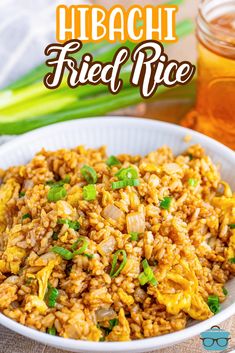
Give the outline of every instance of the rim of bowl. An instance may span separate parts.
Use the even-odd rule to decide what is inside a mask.
[[[48,344],[52,346],[75,351],[112,352],[121,352],[125,351],[132,352],[137,352],[163,348],[185,341],[199,334],[212,326],[220,323],[235,314],[235,302],[228,307],[224,309],[219,313],[207,320],[197,323],[198,321],[192,326],[186,328],[175,332],[159,336],[124,342],[97,342],[78,340],[54,336],[42,332],[23,325],[15,321],[0,313],[0,324],[22,335],[41,343]],[[191,136],[199,139],[200,143],[204,143],[209,147],[219,150],[229,157],[235,160],[235,152],[230,149],[219,142],[198,132],[174,124],[135,117],[107,116],[105,117],[99,117],[85,118],[54,124],[34,130],[15,138],[14,140],[7,142],[0,147],[0,154],[6,152],[22,143],[26,140],[34,139],[36,135],[41,133],[46,134],[50,134],[52,129],[55,134],[55,130],[65,129],[77,124],[86,125],[88,122],[92,124],[94,118],[98,124],[118,125],[121,123],[137,125],[141,126],[146,125],[157,127],[164,129],[170,129],[174,132],[184,135],[190,134]]]

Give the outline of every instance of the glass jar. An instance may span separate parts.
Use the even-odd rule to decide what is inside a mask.
[[[198,75],[197,92],[196,107],[195,111],[191,112],[183,122],[183,125],[197,130],[218,140],[232,148],[235,149],[235,0],[201,0],[199,7],[199,12],[197,22],[198,54]]]

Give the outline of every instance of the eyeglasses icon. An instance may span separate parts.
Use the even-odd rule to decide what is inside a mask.
[[[199,338],[202,340],[204,348],[205,347],[211,347],[215,345],[216,343],[219,347],[224,348],[222,347],[227,347],[228,343],[228,341],[232,338],[219,338],[215,339],[211,338]]]
[[[223,351],[223,353],[226,348],[227,350],[229,340],[231,339],[230,334],[229,332],[222,329],[221,330],[219,326],[214,326],[210,329],[206,331],[205,331],[200,334],[200,338],[202,342],[203,348],[207,351]]]

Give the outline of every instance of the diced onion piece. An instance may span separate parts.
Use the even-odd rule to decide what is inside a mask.
[[[109,218],[116,221],[120,220],[124,215],[123,211],[122,211],[117,207],[114,205],[110,204],[105,207],[103,211],[103,216],[105,219],[109,219]]]
[[[145,298],[146,300],[147,295],[145,291],[140,287],[137,287],[134,293],[134,297],[137,302],[144,302]]]
[[[129,234],[133,232],[138,233],[143,233],[145,230],[145,218],[143,213],[141,212],[134,212],[129,214],[128,214],[126,218],[127,227],[127,231]]]
[[[74,210],[72,206],[67,202],[63,200],[59,200],[61,201],[58,201],[56,205],[58,214],[58,216],[63,218],[64,217],[70,215],[72,215],[74,212]]]
[[[19,282],[19,277],[15,275],[11,275],[10,277],[6,278],[7,279],[3,282],[6,283],[12,283],[17,284],[18,280]]]
[[[104,308],[100,309],[99,309],[95,312],[97,321],[100,322],[104,321],[111,320],[117,317],[117,315],[115,311],[111,308],[106,309]]]
[[[38,258],[35,260],[33,265],[38,266],[47,266],[49,262],[49,261],[56,260],[57,256],[55,253],[49,252],[47,253],[46,253],[42,255]]]
[[[163,166],[163,171],[168,174],[170,174],[168,175],[174,174],[178,172],[181,172],[182,170],[180,166],[176,163],[168,163],[164,165]]]
[[[26,190],[33,188],[34,184],[35,183],[31,180],[27,179],[28,180],[25,180],[23,184],[23,188]]]
[[[223,181],[221,181],[220,184],[222,184],[224,187],[224,191],[223,193],[225,197],[232,197],[233,195],[231,188],[229,184]]]
[[[101,242],[98,246],[98,252],[103,256],[111,254],[114,251],[116,242],[115,238],[112,236],[109,237]]]

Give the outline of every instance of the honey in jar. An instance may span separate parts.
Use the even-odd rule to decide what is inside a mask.
[[[196,109],[187,116],[182,125],[195,129],[220,141],[231,148],[235,149],[235,0],[205,0],[200,3],[197,29],[198,45],[198,75],[197,92]]]

